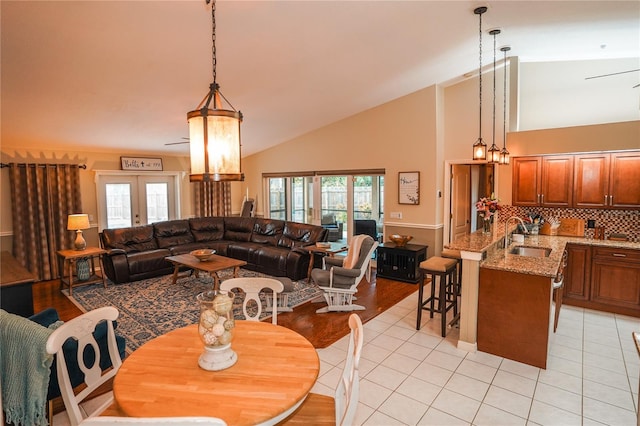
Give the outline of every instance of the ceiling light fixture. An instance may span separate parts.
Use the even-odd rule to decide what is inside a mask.
[[[479,136],[477,140],[473,145],[473,160],[486,160],[486,145],[482,138],[482,14],[487,11],[487,7],[482,6],[474,9],[474,14],[479,15]]]
[[[498,29],[493,30],[489,31],[489,34],[493,36],[493,111],[492,115],[493,119],[493,125],[492,144],[488,151],[489,158],[488,159],[490,164],[498,164],[500,157],[500,149],[495,145],[496,131],[495,127],[496,123],[496,49],[496,36],[502,31]]]
[[[500,49],[504,54],[504,78],[503,101],[503,147],[500,153],[499,165],[508,165],[510,161],[510,154],[506,147],[506,130],[507,108],[507,70],[508,72],[507,64],[507,52],[511,49],[509,46],[505,46]]]
[[[242,113],[236,110],[221,93],[216,78],[216,26],[215,13],[216,7],[215,0],[206,0],[206,4],[211,3],[212,27],[212,50],[213,82],[210,86],[207,94],[195,110],[187,113],[189,128],[191,168],[190,182],[205,181],[240,181],[245,179],[241,171],[241,159],[240,124],[243,118]],[[226,102],[231,109],[223,109],[222,100]]]

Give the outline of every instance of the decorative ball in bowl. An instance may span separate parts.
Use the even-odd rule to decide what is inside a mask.
[[[197,249],[199,250],[194,250],[189,253],[194,256],[199,259],[197,260],[204,261],[208,261],[216,252],[216,250],[212,249]]]
[[[413,237],[409,235],[404,235],[394,234],[389,237],[392,242],[397,246],[401,247],[406,245],[409,241],[413,239]]]

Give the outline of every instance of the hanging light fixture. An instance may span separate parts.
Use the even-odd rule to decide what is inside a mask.
[[[486,160],[486,145],[482,138],[482,14],[487,11],[487,7],[482,6],[474,9],[474,13],[479,16],[479,136],[477,140],[473,145],[473,160]]]
[[[500,49],[504,54],[504,74],[503,105],[503,147],[500,153],[499,164],[504,165],[508,165],[510,161],[510,154],[506,147],[506,132],[507,104],[506,99],[507,101],[507,52],[511,49],[509,46],[505,46]]]
[[[215,0],[206,0],[206,4],[211,3],[212,25],[212,49],[213,83],[210,84],[208,93],[195,110],[188,112],[187,117],[189,126],[191,166],[190,181],[240,181],[245,179],[241,171],[240,134],[240,124],[243,118],[242,113],[236,110],[221,93],[216,78],[216,26],[215,13],[216,7]],[[223,109],[222,100],[226,102],[231,109]]]
[[[489,34],[493,36],[493,115],[492,113],[493,121],[493,125],[492,144],[488,152],[488,162],[492,164],[498,164],[500,157],[500,149],[495,145],[496,131],[495,127],[496,123],[496,36],[502,31],[498,29],[493,30],[489,31]]]

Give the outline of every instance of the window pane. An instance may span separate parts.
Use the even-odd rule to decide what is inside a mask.
[[[285,178],[269,178],[269,206],[270,218],[277,219],[286,220],[286,201],[285,182]]]
[[[129,183],[116,184],[110,183],[105,186],[106,192],[107,218],[107,228],[115,228],[128,227],[132,226],[131,215],[131,187]]]
[[[168,197],[168,185],[165,183],[146,183],[146,190],[147,216],[147,223],[151,223],[169,220]]]

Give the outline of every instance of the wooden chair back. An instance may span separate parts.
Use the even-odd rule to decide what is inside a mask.
[[[277,325],[277,295],[284,290],[284,286],[282,282],[271,278],[261,277],[242,277],[224,280],[220,285],[220,289],[224,291],[230,291],[234,288],[238,288],[244,291],[245,295],[243,303],[243,313],[246,319],[252,321],[259,321],[263,309],[260,294],[265,288],[273,291],[273,300],[272,323]],[[248,310],[249,304],[254,304],[258,307],[253,315]]]

